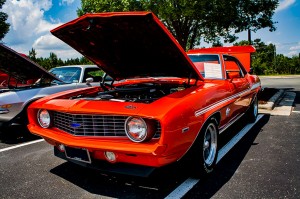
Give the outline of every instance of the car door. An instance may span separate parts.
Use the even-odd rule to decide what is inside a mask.
[[[237,58],[228,55],[224,55],[223,58],[225,67],[226,77],[227,80],[232,93],[231,95],[234,100],[234,101],[230,106],[230,107],[227,111],[230,116],[230,118],[234,118],[237,117],[246,111],[248,106],[249,106],[251,98],[251,96],[249,92],[250,88],[250,84],[246,78],[245,77],[245,76],[247,72]]]

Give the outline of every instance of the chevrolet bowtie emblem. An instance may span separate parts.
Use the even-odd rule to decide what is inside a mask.
[[[77,128],[81,127],[81,124],[79,123],[70,123],[70,127],[73,128]]]

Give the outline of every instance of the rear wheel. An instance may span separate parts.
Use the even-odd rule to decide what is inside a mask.
[[[192,154],[193,154],[191,158],[193,158],[192,168],[193,174],[195,177],[199,177],[205,175],[206,175],[212,172],[215,166],[217,158],[218,146],[218,128],[217,123],[215,118],[211,118],[204,126],[201,131],[198,138],[197,139],[192,148]]]
[[[255,122],[258,115],[258,100],[256,95],[250,107],[248,114],[249,121],[252,123]]]

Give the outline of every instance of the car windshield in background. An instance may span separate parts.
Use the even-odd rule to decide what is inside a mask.
[[[78,83],[80,78],[81,70],[83,70],[79,67],[62,67],[58,68],[54,68],[49,71],[52,73],[64,82],[69,83]]]
[[[220,63],[220,59],[219,55],[204,55],[199,54],[195,55],[188,55],[194,64],[201,74],[205,79],[222,79],[223,77],[222,68]]]

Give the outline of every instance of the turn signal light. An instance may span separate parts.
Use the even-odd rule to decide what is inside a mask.
[[[108,151],[104,152],[104,155],[106,159],[110,162],[116,162],[116,154],[113,152]]]
[[[62,144],[60,144],[57,146],[58,148],[61,152],[65,152],[65,146]]]

